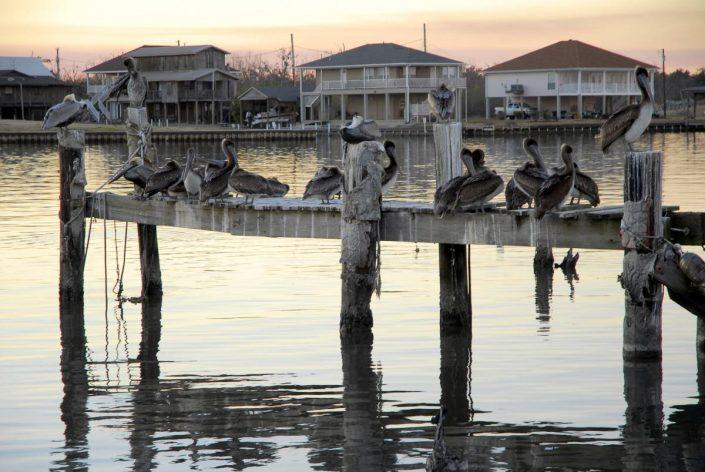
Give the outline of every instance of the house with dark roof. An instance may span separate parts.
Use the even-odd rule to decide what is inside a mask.
[[[239,96],[240,106],[240,122],[245,123],[244,118],[249,111],[253,118],[259,114],[267,114],[277,118],[277,123],[294,123],[299,112],[299,103],[300,99],[299,88],[292,86],[284,87],[252,86]]]
[[[637,100],[640,95],[633,71],[638,65],[647,68],[651,77],[652,90],[656,66],[575,40],[561,41],[485,69],[486,118],[490,118],[492,106],[502,106],[506,110],[509,103],[523,103],[536,108],[539,116],[559,119],[567,117],[581,118],[602,116],[610,113],[623,105]]]
[[[225,57],[228,52],[211,45],[181,46],[168,46],[144,45],[85,70],[88,95],[94,96],[114,82],[121,75],[127,71],[123,61],[128,57],[133,57],[137,64],[138,69],[148,80],[147,108],[150,118],[157,120],[168,120],[175,123],[206,123],[213,124],[229,121],[230,110],[232,100],[237,94],[237,73],[226,66]],[[106,104],[112,119],[119,120],[125,115],[128,102],[127,96],[123,95],[117,99],[112,99]]]
[[[365,45],[303,64],[299,68],[301,102],[300,113],[303,122],[323,122],[349,119],[356,113],[380,121],[401,121],[408,122],[415,117],[427,114],[426,99],[429,91],[444,84],[456,93],[456,103],[463,104],[466,91],[462,62],[393,43],[378,43]],[[314,90],[307,92],[302,89],[304,74],[315,74],[316,85]],[[461,106],[456,108],[456,118],[461,117]]]
[[[40,58],[32,57],[0,57],[0,119],[13,119],[42,120],[48,108],[59,102],[67,95],[71,93],[71,86],[56,78],[50,70],[45,67]]]

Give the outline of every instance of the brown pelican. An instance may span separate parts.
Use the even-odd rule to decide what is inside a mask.
[[[456,199],[453,205],[453,209],[465,210],[478,205],[488,202],[497,195],[504,189],[504,181],[495,171],[489,170],[485,167],[484,151],[477,149],[472,152],[472,161],[474,168],[474,174],[465,179],[458,189]]]
[[[147,79],[138,72],[135,60],[131,57],[129,57],[124,60],[124,64],[127,68],[128,72],[130,76],[126,84],[129,102],[131,107],[143,107],[145,103],[148,87]]]
[[[601,127],[598,137],[602,151],[606,152],[612,144],[620,138],[623,138],[630,150],[632,150],[632,144],[637,141],[642,134],[648,127],[651,121],[654,107],[651,91],[648,71],[643,67],[637,67],[635,71],[636,81],[641,93],[642,99],[640,104],[631,104],[627,105],[611,115]]]
[[[204,202],[209,198],[220,197],[226,194],[229,188],[229,180],[234,170],[237,166],[237,161],[234,149],[234,142],[226,138],[221,141],[221,149],[226,157],[226,165],[219,169],[213,165],[209,166],[211,170],[206,170],[199,192],[199,201]]]
[[[311,180],[307,183],[303,197],[304,200],[314,198],[320,199],[322,203],[330,204],[330,198],[334,195],[342,191],[343,182],[344,176],[340,169],[336,166],[323,166],[317,172]]]
[[[145,158],[142,165],[140,156],[135,156],[129,160],[108,180],[108,183],[112,183],[122,177],[131,182],[137,187],[141,189],[143,193],[149,179],[154,172],[151,162]]]
[[[456,200],[458,191],[460,187],[466,179],[475,173],[471,151],[465,148],[461,152],[461,159],[466,169],[465,174],[453,178],[444,184],[438,187],[434,195],[434,214],[438,215],[442,217],[449,211]]]
[[[178,164],[173,160],[169,160],[166,164],[155,171],[147,180],[144,190],[144,196],[149,197],[161,191],[165,191],[179,180],[182,172]]]
[[[384,174],[382,178],[382,193],[385,194],[394,186],[398,176],[398,164],[396,158],[396,148],[394,143],[390,141],[385,141],[384,146],[389,162],[388,166],[384,168]]]
[[[376,122],[372,120],[366,120],[360,115],[356,113],[353,116],[352,121],[341,127],[340,134],[343,140],[347,143],[353,144],[365,141],[372,141],[381,137],[381,132]]]
[[[564,143],[561,147],[561,157],[564,163],[564,167],[558,169],[546,179],[537,191],[535,197],[536,204],[535,215],[537,219],[541,219],[548,211],[559,206],[567,196],[574,185],[575,175],[572,158],[572,147]]]
[[[76,121],[82,121],[88,112],[97,122],[98,118],[97,112],[88,101],[83,100],[77,101],[74,94],[70,94],[64,97],[63,101],[49,108],[46,112],[42,126],[45,130],[53,127],[57,127],[61,128],[66,127]]]
[[[525,204],[531,205],[532,198],[528,197],[525,193],[521,191],[517,188],[513,177],[510,179],[505,187],[505,194],[506,208],[509,210],[513,210],[521,208]]]
[[[195,151],[190,147],[187,152],[187,158],[185,166],[182,173],[181,179],[183,182],[186,192],[189,197],[195,197],[199,195],[201,186],[204,179],[204,169],[200,167],[195,167],[194,163],[196,156]]]
[[[444,425],[447,415],[447,409],[443,406],[441,406],[438,414],[431,419],[432,424],[436,424],[436,429],[431,456],[427,458],[426,467],[426,472],[468,472],[468,460],[451,455],[444,440]]]
[[[669,244],[659,252],[656,263],[654,264],[653,277],[667,287],[670,298],[687,310],[699,317],[705,318],[705,262],[697,254],[685,252],[679,244]]]
[[[678,264],[680,269],[690,282],[691,286],[696,290],[705,295],[705,261],[697,255],[693,253],[683,251],[681,245],[676,244],[672,247],[679,257]]]
[[[526,162],[514,172],[513,178],[515,187],[529,199],[528,203],[531,208],[531,202],[542,183],[548,178],[549,174],[539,150],[537,142],[532,138],[525,138],[522,143],[525,153],[532,158],[533,162]]]
[[[451,116],[454,110],[455,104],[455,96],[454,92],[448,89],[445,84],[441,84],[438,90],[431,90],[428,94],[427,100],[432,112],[439,120],[444,121],[448,120]]]
[[[571,199],[569,204],[573,204],[574,199],[577,198],[577,204],[583,198],[587,199],[591,206],[595,207],[600,204],[599,190],[595,181],[590,177],[579,169],[578,165],[574,163],[575,173],[575,179],[574,186],[570,193]]]
[[[237,157],[234,151],[234,143],[226,138],[223,142],[223,149],[228,157],[233,163],[233,170],[229,177],[228,182],[229,187],[234,193],[245,195],[245,204],[251,198],[250,203],[254,202],[255,197],[260,196],[274,196],[273,186],[274,180],[266,178],[257,174],[247,171],[239,167]]]
[[[267,195],[273,197],[281,197],[285,196],[288,192],[290,188],[288,184],[282,183],[275,177],[272,177],[267,180],[269,188]]]

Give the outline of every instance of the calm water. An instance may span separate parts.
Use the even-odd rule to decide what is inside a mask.
[[[420,470],[432,445],[433,426],[428,422],[441,400],[451,408],[450,446],[463,450],[474,470],[543,470],[630,469],[705,470],[705,360],[699,368],[695,350],[696,319],[666,298],[663,304],[663,364],[625,365],[620,355],[624,296],[617,279],[623,261],[619,251],[580,250],[579,280],[566,280],[561,271],[534,279],[531,248],[472,246],[473,330],[471,348],[465,336],[439,337],[437,251],[435,245],[382,243],[383,293],[373,301],[374,342],[342,346],[338,334],[340,277],[339,241],[250,238],[168,228],[158,229],[165,297],[149,306],[115,303],[112,291],[124,241],[125,224],[94,222],[86,267],[85,316],[88,358],[85,368],[71,331],[65,330],[65,350],[61,349],[58,301],[58,169],[54,146],[0,147],[0,257],[0,470],[208,470],[218,467],[238,470],[262,465],[268,470]],[[325,138],[314,144],[239,143],[242,166],[292,184],[291,196],[299,195],[319,164],[340,162],[341,142]],[[665,201],[692,210],[705,210],[705,134],[654,134],[639,145],[665,150]],[[597,178],[605,204],[620,203],[622,158],[601,156],[589,135],[538,136],[547,158],[555,161],[561,141],[573,143],[582,168]],[[398,139],[401,173],[392,198],[430,200],[433,192],[432,139]],[[506,177],[525,159],[520,150],[521,136],[469,139],[468,144],[485,148],[490,165]],[[127,154],[124,145],[92,145],[86,150],[89,190],[103,182]],[[128,227],[124,282],[126,296],[139,296],[140,282],[135,226]],[[185,144],[160,146],[161,157],[185,156]],[[199,154],[220,155],[213,144],[197,144]],[[154,322],[142,324],[142,310]],[[128,191],[122,183],[114,191]]]

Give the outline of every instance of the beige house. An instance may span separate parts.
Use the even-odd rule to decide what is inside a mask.
[[[426,100],[428,92],[444,84],[456,93],[456,119],[460,118],[466,94],[463,62],[392,43],[378,43],[365,45],[298,66],[300,81],[300,114],[303,123],[324,122],[350,119],[355,112],[376,121],[409,122],[429,114]],[[303,90],[303,74],[315,74],[315,89],[308,92]]]

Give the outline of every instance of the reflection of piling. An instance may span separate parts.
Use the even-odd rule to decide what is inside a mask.
[[[157,356],[159,349],[159,344],[161,336],[161,320],[162,296],[152,296],[142,301],[142,331],[138,359],[140,362],[141,379],[146,379],[155,380],[159,378],[160,370]]]
[[[343,452],[344,470],[385,470],[386,462],[393,462],[393,459],[384,461],[384,436],[380,410],[381,406],[381,378],[372,368],[372,336],[370,332],[367,336],[350,337],[345,335],[341,336],[341,347],[343,378],[343,431],[344,435]]]
[[[471,389],[471,331],[469,327],[449,332],[441,332],[440,356],[441,354],[440,368],[441,404],[447,408],[447,424],[452,426],[469,422],[471,415],[470,393]]]
[[[60,186],[59,191],[60,207],[59,211],[60,227],[60,304],[83,304],[84,249],[85,231],[85,189],[86,183],[84,163],[84,146],[85,140],[83,131],[68,130],[64,128],[59,130],[57,134],[59,145],[59,160]]]
[[[554,275],[553,256],[551,248],[546,246],[540,246],[536,248],[533,267],[535,278],[535,301],[537,313],[541,321],[548,321],[550,313],[550,300],[552,293],[553,277]]]
[[[345,182],[343,194],[343,209],[341,221],[342,300],[341,304],[340,325],[341,333],[348,333],[358,328],[365,330],[371,328],[373,321],[370,303],[372,294],[379,282],[379,222],[381,218],[381,181],[384,170],[379,163],[385,152],[382,145],[375,141],[367,141],[357,144],[348,144],[345,159]]]
[[[656,257],[655,252],[658,248],[659,240],[663,235],[662,208],[662,154],[658,152],[629,152],[625,162],[624,193],[624,212],[621,224],[622,245],[625,249],[623,271],[621,278],[626,293],[625,306],[623,353],[625,359],[638,359],[661,358],[661,320],[663,289],[661,285],[650,276]]]
[[[440,322],[442,329],[457,329],[471,325],[470,265],[469,246],[461,244],[439,244],[440,309]],[[440,123],[433,126],[436,152],[436,187],[443,185],[453,178],[462,174],[462,163],[460,157],[462,146],[462,128],[460,123]]]

